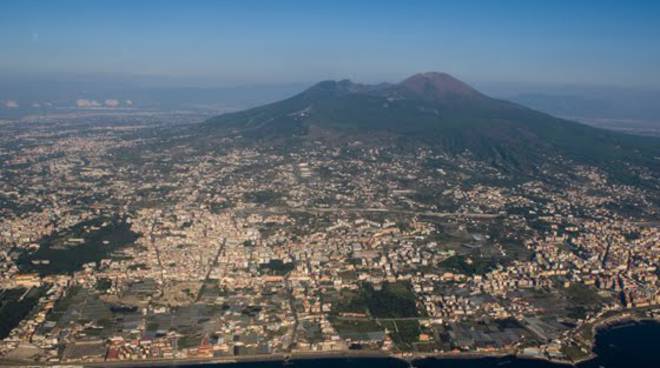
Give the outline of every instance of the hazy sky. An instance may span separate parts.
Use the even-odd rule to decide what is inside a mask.
[[[0,5],[0,73],[110,73],[158,75],[230,85],[260,83],[304,82],[332,78],[350,78],[360,81],[395,80],[419,71],[445,71],[469,80],[600,84],[660,88],[660,1],[553,0],[549,1],[424,1],[250,1],[246,0],[226,1],[58,1],[1,0]]]

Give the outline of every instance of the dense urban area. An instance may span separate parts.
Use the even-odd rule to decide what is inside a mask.
[[[560,156],[549,158],[536,176],[520,175],[474,157],[469,151],[453,155],[424,145],[406,150],[391,139],[336,141],[323,137],[266,141],[228,134],[213,141],[195,139],[186,128],[201,117],[183,113],[153,114],[72,113],[47,119],[0,123],[0,359],[5,362],[74,363],[129,361],[232,359],[340,352],[374,352],[401,357],[463,353],[510,354],[574,362],[590,356],[595,327],[610,319],[631,315],[660,316],[660,235],[659,222],[660,178],[646,168],[629,166],[647,184],[639,185],[616,180],[597,167],[572,162]]]

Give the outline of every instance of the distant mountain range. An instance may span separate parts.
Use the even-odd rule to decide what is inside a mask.
[[[604,130],[545,114],[512,102],[489,97],[448,74],[432,72],[414,75],[396,84],[385,83],[376,85],[357,84],[348,80],[336,81],[323,81],[288,99],[239,112],[221,115],[202,124],[198,129],[206,135],[231,132],[260,139],[298,137],[368,140],[382,138],[395,139],[403,145],[427,145],[458,153],[468,150],[478,157],[509,168],[519,169],[536,167],[558,155],[576,161],[613,167],[617,164],[633,163],[657,169],[660,162],[660,139],[640,137]]]

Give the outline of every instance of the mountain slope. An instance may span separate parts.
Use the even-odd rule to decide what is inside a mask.
[[[577,161],[591,163],[631,162],[658,169],[660,153],[660,141],[652,138],[632,136],[599,129],[553,117],[511,102],[491,98],[445,73],[424,73],[415,75],[397,84],[384,84],[375,86],[356,84],[347,80],[321,82],[301,93],[285,100],[240,112],[227,114],[211,119],[202,125],[201,130],[206,134],[223,131],[230,131],[259,138],[301,136],[326,132],[349,138],[367,138],[376,134],[390,136],[421,144],[436,146],[451,152],[470,151],[480,158],[516,167],[537,166],[543,160],[558,154]]]

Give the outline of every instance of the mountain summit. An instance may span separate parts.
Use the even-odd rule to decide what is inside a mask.
[[[429,100],[440,100],[449,97],[466,97],[475,98],[484,96],[470,86],[463,82],[446,73],[430,72],[413,75],[398,84],[399,89],[406,91],[421,98]]]
[[[536,167],[557,155],[576,161],[593,163],[606,161],[637,162],[657,166],[660,155],[660,145],[657,139],[633,136],[595,128],[551,116],[514,103],[489,97],[446,73],[429,72],[414,75],[396,84],[384,83],[376,85],[357,84],[348,80],[320,82],[297,95],[281,101],[239,112],[226,114],[210,119],[198,128],[206,135],[235,133],[260,139],[311,136],[315,139],[327,137],[367,141],[388,136],[410,145],[432,146],[450,152],[470,152],[480,158],[513,167]]]
[[[303,94],[316,97],[333,95],[335,96],[358,93],[362,93],[392,98],[407,99],[417,99],[434,102],[442,102],[446,100],[456,100],[468,98],[473,99],[487,97],[470,86],[446,73],[428,72],[416,74],[396,84],[384,83],[376,85],[367,85],[354,83],[347,79],[336,81],[329,80],[320,82],[306,90]]]

